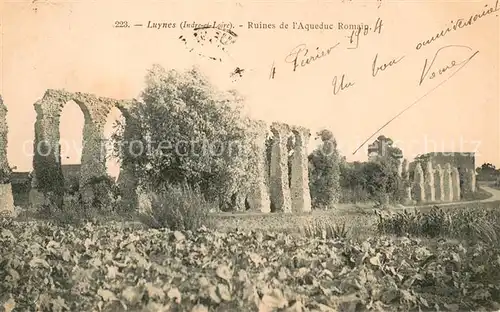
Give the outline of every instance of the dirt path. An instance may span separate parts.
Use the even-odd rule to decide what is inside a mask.
[[[485,191],[493,195],[487,199],[479,200],[465,201],[440,203],[436,204],[422,205],[401,206],[395,209],[421,208],[425,208],[432,207],[435,205],[437,205],[441,207],[449,206],[453,206],[458,204],[462,205],[475,203],[500,201],[500,190],[498,189],[492,188],[486,185],[480,185],[481,188]]]
[[[391,207],[391,210],[416,209],[426,208],[430,208],[436,205],[441,207],[463,205],[475,203],[500,201],[500,189],[495,189],[483,184],[478,185],[485,191],[493,195],[489,198],[481,200],[463,201],[455,202],[437,203],[426,205],[415,205],[407,206]],[[314,210],[310,213],[314,215],[343,212],[368,211],[373,209],[373,203],[365,203],[361,204],[338,204],[336,208],[329,211],[319,210]],[[257,211],[249,211],[245,212],[234,212],[213,213],[213,215],[226,216],[267,216],[271,214],[267,213],[264,213]],[[299,215],[308,215],[309,213],[296,214]]]

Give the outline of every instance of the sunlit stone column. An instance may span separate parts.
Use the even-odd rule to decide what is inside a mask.
[[[467,183],[465,192],[476,192],[476,174],[475,170],[471,169],[467,169],[466,172],[466,179]]]
[[[274,137],[273,140],[271,161],[270,176],[271,200],[273,203],[277,212],[284,212],[288,213],[291,212],[291,197],[288,179],[288,164],[287,141],[290,131],[288,125],[280,123],[274,123],[270,126]]]
[[[453,201],[454,196],[453,195],[452,173],[452,171],[451,164],[447,163],[443,171],[443,182],[444,196],[444,200],[445,202],[449,202]]]
[[[307,147],[310,136],[310,130],[302,127],[294,127],[292,131],[295,137],[295,146],[292,160],[291,185],[291,189],[292,211],[295,213],[307,212],[311,211],[311,199],[309,185],[309,177],[308,170],[309,164],[307,154]]]
[[[418,202],[424,202],[426,198],[425,197],[425,196],[424,174],[421,165],[417,163],[414,170],[413,193],[412,191],[414,199]]]
[[[401,163],[401,176],[404,183],[404,195],[403,204],[411,204],[412,202],[412,188],[411,183],[409,177],[409,163],[407,159],[403,159]]]
[[[270,212],[270,207],[269,188],[267,180],[268,171],[266,157],[266,146],[265,144],[268,131],[268,128],[266,123],[262,121],[256,121],[254,124],[255,136],[256,136],[252,147],[256,149],[256,167],[257,175],[252,184],[251,190],[249,195],[250,209],[255,210],[259,210],[266,213]]]
[[[434,173],[435,196],[436,201],[444,201],[445,197],[444,196],[444,187],[443,170],[440,165],[441,164],[437,164]]]
[[[455,166],[454,168],[453,166],[451,175],[452,179],[453,199],[455,201],[459,201],[461,198],[460,181],[460,177],[458,169]]]
[[[425,192],[426,200],[429,202],[434,202],[435,200],[435,188],[434,173],[431,161],[428,161],[426,166],[425,183]]]

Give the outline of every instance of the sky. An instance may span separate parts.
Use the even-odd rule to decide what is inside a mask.
[[[236,89],[245,96],[247,112],[251,117],[269,122],[277,121],[309,127],[313,133],[322,128],[328,128],[334,133],[341,153],[350,161],[367,159],[366,145],[353,155],[354,151],[378,129],[411,104],[417,103],[381,130],[370,142],[380,134],[390,137],[409,159],[426,152],[476,152],[476,164],[490,162],[500,167],[499,54],[499,12],[492,13],[417,50],[417,44],[433,36],[460,18],[465,19],[499,4],[494,1],[305,1],[260,2],[256,1],[205,1],[201,4],[194,1],[2,1],[0,5],[1,33],[0,92],[8,109],[8,161],[18,171],[32,170],[32,162],[35,113],[33,105],[49,89],[63,89],[119,99],[137,98],[143,88],[147,71],[155,62],[168,69],[184,70],[194,65],[199,66],[215,86],[222,89]],[[190,23],[231,24],[237,36],[234,43],[226,45],[226,52],[200,45],[194,40],[193,29],[179,29],[182,20]],[[80,163],[78,145],[82,137],[83,115],[75,103],[67,103],[61,119],[61,138],[68,147],[62,163]],[[310,54],[336,46],[323,56],[293,70],[293,50],[304,44]],[[339,30],[339,23],[369,25],[368,35],[361,34],[357,46],[348,40],[353,30]],[[291,29],[293,22],[334,24],[334,30],[319,30]],[[177,23],[174,29],[146,28],[149,22]],[[249,23],[275,23],[276,29],[257,29],[249,27]],[[476,51],[480,51],[462,66],[456,66],[439,75],[439,69],[468,59]],[[344,74],[344,85],[354,84],[334,94],[332,83],[337,76],[337,88]],[[373,76],[373,63],[377,55],[376,67],[401,59]],[[107,135],[119,114],[115,112],[108,117]],[[243,75],[235,81],[230,75],[237,68],[244,69]],[[130,28],[114,28],[115,21],[128,21]],[[428,73],[423,83],[419,84],[427,60]],[[197,54],[220,57],[223,61],[215,61]],[[188,39],[188,47],[179,39],[180,35]],[[280,29],[281,22],[289,24],[289,29]],[[383,22],[376,33],[377,19]],[[306,58],[301,50],[298,61]],[[437,77],[429,79],[434,70]]]

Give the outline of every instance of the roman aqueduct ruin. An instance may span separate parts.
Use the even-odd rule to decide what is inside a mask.
[[[37,115],[35,129],[32,187],[30,193],[30,202],[35,206],[47,200],[47,189],[63,189],[64,178],[61,171],[59,122],[62,109],[69,101],[73,101],[81,108],[85,120],[83,129],[84,143],[82,153],[80,176],[80,192],[85,203],[93,199],[92,189],[87,186],[89,181],[106,174],[106,165],[101,150],[104,137],[104,128],[108,115],[113,107],[118,108],[126,119],[124,136],[133,131],[133,126],[127,123],[127,110],[134,104],[134,100],[118,100],[82,93],[73,93],[62,90],[48,89],[40,101],[34,104]],[[255,146],[258,152],[258,174],[252,182],[252,186],[246,195],[251,211],[271,212],[271,201],[277,212],[307,212],[311,210],[311,199],[309,187],[307,147],[310,136],[310,130],[302,127],[278,123],[267,124],[261,121],[255,121]],[[405,160],[400,163],[399,174],[407,179],[406,199],[409,203],[413,200],[420,202],[456,201],[460,199],[460,183],[457,169],[450,166],[433,168],[430,162],[425,170],[418,164],[415,169],[413,182],[408,180],[408,162]],[[123,191],[129,197],[124,199],[134,205],[137,205],[137,182],[132,168],[121,165],[118,182]],[[7,127],[6,118],[7,110],[0,97],[0,179],[2,172],[10,172],[6,154],[7,140]],[[0,181],[0,210],[13,211],[13,200],[11,185],[7,181]],[[289,180],[287,140],[291,135],[295,138],[295,144],[292,159],[291,184]],[[273,142],[270,163],[267,163],[265,142],[269,129],[273,135]],[[475,172],[468,170],[465,189],[475,192]]]

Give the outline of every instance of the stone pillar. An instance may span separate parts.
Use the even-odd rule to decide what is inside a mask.
[[[403,176],[404,167],[403,169],[404,161],[405,160],[401,159],[396,160],[398,161],[398,165],[397,170],[398,175],[401,179]]]
[[[409,163],[407,159],[403,159],[401,163],[401,175],[404,185],[404,195],[403,204],[407,205],[412,203],[412,188],[411,183],[409,180]]]
[[[452,169],[450,163],[447,163],[443,171],[443,178],[444,200],[445,202],[449,202],[453,201],[453,194],[452,173]]]
[[[12,216],[14,212],[14,203],[11,184],[10,181],[11,176],[11,172],[7,157],[8,127],[6,118],[7,112],[7,107],[4,105],[2,97],[0,95],[0,216]]]
[[[122,156],[120,167],[120,172],[116,183],[119,188],[121,195],[121,205],[124,211],[134,211],[138,206],[138,181],[135,166],[123,160],[123,155]],[[121,153],[124,154],[128,152],[129,145],[127,143],[133,142],[135,138],[134,136],[137,132],[136,128],[135,121],[129,114],[129,108],[137,103],[133,101],[119,101],[116,106],[121,112],[125,120],[123,139],[122,149]]]
[[[310,135],[310,130],[302,127],[294,127],[292,131],[295,137],[295,145],[292,160],[291,185],[291,189],[292,211],[295,213],[307,212],[311,211],[311,198],[309,186],[309,175],[308,170],[309,164],[307,152],[307,147]]]
[[[410,186],[406,186],[405,189],[405,201],[404,199],[405,204],[411,204],[413,200],[412,197],[412,187]]]
[[[414,174],[414,178],[412,190],[413,195],[414,199],[418,202],[424,202],[426,198],[425,197],[425,193],[424,174],[421,166],[418,162],[415,167]]]
[[[431,161],[428,161],[426,166],[425,179],[425,196],[427,201],[430,202],[434,202],[435,200],[435,187],[434,172]]]
[[[88,205],[91,205],[95,195],[94,191],[97,186],[93,185],[96,181],[95,179],[103,177],[107,175],[105,157],[106,155],[104,135],[104,125],[106,121],[105,117],[103,117],[99,120],[90,120],[85,122],[83,133],[83,143],[81,164],[80,171],[80,194],[81,192],[83,202]]]
[[[33,162],[34,177],[30,194],[31,205],[37,209],[42,208],[37,204],[44,203],[54,205],[62,208],[64,191],[64,180],[61,168],[59,122],[60,109],[64,106],[65,101],[52,92],[47,91],[41,100],[36,102],[34,105],[37,116],[35,123],[34,153]]]
[[[270,187],[271,199],[277,212],[283,212],[287,213],[291,212],[291,197],[288,176],[288,162],[287,143],[290,132],[288,125],[280,123],[274,123],[270,126],[274,137],[273,140],[271,162],[270,167]]]
[[[250,209],[255,210],[259,210],[266,213],[270,212],[270,204],[268,178],[268,174],[266,150],[265,144],[267,135],[267,126],[265,122],[261,121],[257,121],[254,126],[255,132],[255,138],[252,147],[256,149],[257,158],[255,162],[257,167],[257,172],[256,181],[254,181],[249,194]]]
[[[444,193],[444,185],[443,174],[443,170],[439,164],[437,164],[436,167],[434,174],[435,195],[435,200],[439,201],[443,201],[445,200]]]
[[[471,169],[468,169],[466,175],[467,173],[467,179],[469,182],[468,188],[467,191],[472,193],[476,192],[476,174],[475,170]]]
[[[458,169],[455,167],[453,167],[451,173],[452,180],[453,198],[454,201],[460,201],[461,197],[460,183],[460,175]]]
[[[134,166],[122,162],[119,173],[118,178],[116,182],[120,190],[121,196],[121,205],[123,205],[123,211],[132,211],[137,208],[138,200],[138,196],[137,192],[138,182],[136,178]]]

